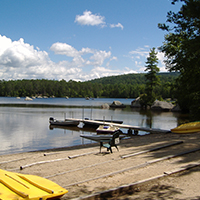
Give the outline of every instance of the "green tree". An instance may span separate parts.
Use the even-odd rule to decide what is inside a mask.
[[[181,0],[183,3],[181,8],[179,12],[175,13],[170,11],[167,15],[167,24],[158,24],[159,28],[168,32],[168,33],[165,37],[165,41],[161,47],[160,46],[160,50],[165,53],[166,58],[166,66],[169,71],[176,71],[180,72],[180,76],[177,80],[177,91],[176,93],[179,105],[184,110],[190,111],[191,113],[199,119],[200,113],[200,83],[199,79],[200,75],[200,15],[200,0]],[[173,0],[171,4],[175,4],[178,0]]]
[[[154,91],[156,86],[159,85],[160,80],[157,74],[159,71],[159,69],[157,65],[158,63],[157,53],[155,50],[155,48],[151,48],[150,51],[149,55],[147,58],[146,64],[145,68],[146,66],[145,72],[146,70],[147,74],[145,74],[146,79],[145,88],[145,94],[141,96],[141,104],[146,107],[149,106],[151,106],[154,101],[155,101],[156,97],[156,95]]]

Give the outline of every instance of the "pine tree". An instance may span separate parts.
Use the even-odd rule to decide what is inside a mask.
[[[151,48],[150,51],[149,55],[147,58],[146,64],[145,68],[146,66],[145,72],[146,70],[147,74],[145,74],[146,79],[145,88],[145,95],[144,93],[141,97],[141,103],[143,107],[144,105],[146,109],[147,106],[151,106],[153,102],[154,102],[156,98],[156,94],[154,92],[155,86],[159,85],[160,81],[159,76],[158,78],[157,74],[159,71],[159,69],[157,65],[158,63],[157,53],[155,50],[155,48]]]

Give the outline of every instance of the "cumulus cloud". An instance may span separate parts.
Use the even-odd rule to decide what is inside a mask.
[[[109,51],[110,52],[103,51],[99,50],[101,51],[95,51],[94,54],[90,57],[90,61],[91,60],[89,64],[96,66],[101,66],[103,64],[104,60],[110,57],[111,56],[111,52]]]
[[[23,39],[22,38],[17,41],[13,41],[5,36],[0,36],[0,79],[15,79],[36,78],[34,77],[40,78],[40,75],[44,75],[44,70],[48,71],[53,63],[49,58],[48,53],[45,51],[40,51],[35,49],[32,45],[25,43]]]
[[[130,55],[143,56],[147,57],[149,53],[149,50],[148,50],[144,48],[138,48],[135,50],[133,50],[129,52]]]
[[[114,56],[109,60],[118,60],[116,56]]]
[[[118,59],[116,56],[112,56],[111,49],[108,51],[102,50],[92,49],[88,47],[84,47],[79,50],[67,43],[62,43],[58,42],[53,44],[49,49],[57,55],[62,55],[66,56],[66,58],[70,57],[72,59],[69,61],[64,59],[58,62],[53,62],[46,51],[41,51],[38,47],[34,48],[34,46],[27,43],[26,44],[23,38],[22,38],[17,41],[13,41],[5,36],[0,36],[0,80],[21,79],[50,79],[59,80],[64,79],[67,81],[71,79],[77,81],[83,81],[101,77],[115,75],[131,73],[137,73],[130,68],[125,66],[119,69],[114,65],[110,64],[118,64]],[[145,62],[149,52],[146,46],[129,52],[129,57],[131,57],[134,62],[138,72],[144,72]],[[160,67],[161,71],[166,71],[163,62],[164,56],[162,53],[158,52],[157,56],[161,62],[161,66]]]
[[[75,23],[76,21],[79,24],[84,25],[99,26],[97,25],[105,26],[105,17],[98,14],[92,14],[92,12],[91,11],[87,11],[87,10],[83,12],[83,15],[77,15],[75,19]]]
[[[56,42],[58,43],[54,43],[50,48],[50,50],[54,51],[56,55],[57,54],[66,55],[66,56],[73,57],[77,56],[79,54],[77,50],[70,45],[69,45],[65,43]]]
[[[120,23],[116,24],[110,24],[111,29],[112,28],[117,28],[115,27],[120,28],[123,30],[124,27],[122,27],[124,26]]]
[[[92,14],[92,12],[87,10],[83,12],[83,15],[76,15],[75,20],[75,22],[81,25],[94,26],[101,26],[102,28],[107,26],[105,21],[105,17],[98,14]],[[124,27],[123,26],[121,23],[116,23],[118,24],[110,24],[110,27],[113,28],[121,28],[123,30]]]
[[[123,72],[122,71],[118,69],[114,70],[112,70],[108,68],[98,66],[98,67],[93,68],[91,71],[92,75],[93,73],[94,78],[96,77],[98,78],[108,76],[110,76],[117,75],[125,73]]]
[[[73,59],[71,61],[63,60],[56,63],[52,61],[46,51],[41,51],[38,47],[34,48],[34,46],[24,42],[22,38],[17,41],[13,41],[5,36],[0,36],[0,80],[21,79],[52,79],[59,80],[63,79],[68,80],[72,79],[78,81],[83,81],[105,76],[115,75],[127,73],[131,70],[126,69],[116,70],[114,66],[110,66],[110,61],[115,60],[117,61],[117,57],[112,55],[111,51],[99,50],[93,49],[86,47],[79,50],[68,44],[58,42],[53,44],[49,49],[57,55],[64,55]]]
[[[141,72],[144,72],[145,68],[145,63],[148,56],[149,56],[150,48],[148,45],[143,46],[145,47],[140,47],[135,50],[130,51],[129,53],[129,57],[135,62],[135,66],[140,70],[137,71]],[[155,50],[157,51],[157,57],[159,61],[158,66],[160,68],[160,72],[165,72],[167,71],[165,67],[164,60],[164,55],[163,53],[158,51],[159,50]],[[143,62],[140,61],[143,60]]]
[[[73,57],[73,59],[71,63],[71,65],[73,64],[77,66],[81,67],[85,64],[87,65],[100,66],[104,63],[105,59],[109,58],[111,56],[111,52],[110,51],[108,52],[100,50],[96,50],[88,48],[83,48],[79,51],[77,50],[73,47],[72,46],[65,43],[54,43],[51,47],[50,49],[56,54],[67,55],[65,56]],[[93,54],[87,60],[82,58],[81,56],[87,54]]]
[[[91,77],[92,79],[97,78],[99,78],[109,76],[113,76],[132,73],[137,73],[137,72],[127,67],[124,68],[126,69],[111,69],[104,67],[99,66],[94,68],[91,71],[92,76]]]
[[[157,53],[157,58],[159,59],[163,66],[164,64],[165,66],[164,62],[165,56],[164,58],[164,53],[160,52]]]
[[[24,43],[24,41],[22,38],[17,41],[12,42],[10,39],[4,36],[2,37],[0,37],[0,65],[11,66],[15,68],[31,66],[32,66],[34,62],[34,65],[37,65],[43,63],[44,60],[48,61],[48,56],[47,52],[43,51],[39,51],[34,49],[34,47],[26,43]]]

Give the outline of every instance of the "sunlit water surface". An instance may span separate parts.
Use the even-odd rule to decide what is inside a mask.
[[[91,141],[81,138],[80,133],[95,134],[95,130],[87,130],[80,128],[55,128],[51,129],[49,126],[49,117],[53,117],[57,119],[71,118],[72,117],[81,119],[86,117],[92,119],[104,119],[123,120],[123,124],[164,129],[170,129],[176,127],[180,122],[180,120],[187,120],[187,116],[184,116],[179,113],[167,112],[155,112],[135,110],[130,108],[130,104],[133,99],[94,99],[86,100],[83,98],[68,98],[70,99],[63,98],[33,99],[33,101],[25,101],[24,98],[19,99],[4,97],[0,97],[0,139],[1,143],[0,148],[0,155],[14,153],[48,149],[52,148],[73,146],[82,144],[91,143]],[[128,106],[124,109],[101,109],[100,106],[104,103],[111,104],[114,100],[118,100]],[[144,132],[139,132],[139,134],[147,134]],[[122,131],[127,132],[124,128]],[[78,127],[82,127],[81,123]]]

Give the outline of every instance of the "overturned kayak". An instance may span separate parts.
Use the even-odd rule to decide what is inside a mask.
[[[175,128],[171,129],[171,132],[176,133],[191,133],[200,132],[200,121],[196,121],[198,122],[192,122],[183,124]]]
[[[32,175],[23,174],[5,171],[0,169],[0,199],[4,199],[29,200],[38,200],[55,199],[59,198],[68,192],[68,191],[57,184],[47,179],[38,176]]]

